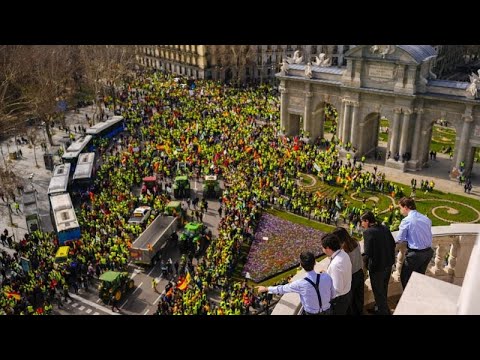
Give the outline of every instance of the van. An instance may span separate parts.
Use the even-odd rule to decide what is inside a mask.
[[[68,258],[69,253],[70,251],[70,247],[68,246],[62,246],[58,248],[55,258],[55,263],[61,263],[65,262]]]

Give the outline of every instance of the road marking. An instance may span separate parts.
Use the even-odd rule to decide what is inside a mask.
[[[71,307],[72,305],[72,307],[76,307],[80,304],[76,303],[72,303]]]
[[[82,311],[85,309],[85,305],[84,307],[83,305],[78,308],[81,312]]]
[[[155,268],[155,266],[153,266],[149,273],[148,272],[147,276],[151,276],[150,275],[153,271]]]
[[[143,284],[143,283],[142,281],[132,293],[132,295],[138,290],[140,289]]]
[[[103,312],[105,312],[112,315],[120,315],[119,313],[113,312],[109,309],[103,306],[97,304],[93,302],[83,298],[75,294],[71,294],[71,297],[90,306]]]
[[[133,273],[130,277],[130,279],[132,279],[142,271],[138,269],[134,269],[133,272]]]
[[[124,303],[120,306],[120,310],[121,309],[127,304],[128,300],[127,298]]]
[[[158,302],[162,295],[161,293],[153,303],[154,306],[157,302]]]
[[[86,309],[86,313],[89,314],[92,312],[92,309]]]
[[[146,314],[150,311],[148,308],[143,315],[148,315]]]
[[[100,313],[96,312],[94,312],[93,315],[100,315]]]

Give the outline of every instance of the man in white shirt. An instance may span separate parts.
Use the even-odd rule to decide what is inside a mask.
[[[352,266],[351,261],[347,253],[341,248],[341,244],[339,239],[335,234],[329,233],[322,237],[321,242],[324,253],[329,257],[331,262],[328,267],[327,272],[332,278],[335,291],[335,296],[332,300],[333,312],[334,315],[346,315],[351,299],[351,274]]]

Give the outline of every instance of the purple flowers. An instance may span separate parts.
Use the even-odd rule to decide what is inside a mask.
[[[252,280],[258,282],[276,274],[287,270],[299,264],[299,256],[302,251],[312,251],[316,257],[322,254],[320,240],[324,232],[301,225],[279,218],[264,212],[258,226],[248,257],[247,262],[242,273],[244,276],[248,271]],[[268,237],[268,241],[263,239]]]

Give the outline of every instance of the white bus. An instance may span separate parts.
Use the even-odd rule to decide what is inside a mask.
[[[51,213],[53,222],[58,236],[59,244],[63,245],[68,241],[72,241],[80,239],[81,236],[80,227],[74,210],[69,193],[65,193],[61,194],[50,195]]]
[[[91,135],[87,135],[81,138],[74,142],[68,147],[66,151],[62,156],[64,163],[69,163],[73,165],[70,169],[72,173],[75,169],[78,157],[82,152],[92,151],[94,147]]]
[[[67,192],[67,190],[69,183],[69,178],[71,163],[68,163],[55,166],[53,173],[48,189],[48,195]]]
[[[90,186],[94,177],[95,169],[95,152],[89,152],[87,153],[83,153],[79,155],[76,168],[72,180],[73,184],[73,188],[77,191],[84,190],[83,188]]]
[[[62,156],[63,160],[67,162],[72,162],[73,159],[76,162],[80,153],[84,152],[89,150],[89,148],[93,147],[92,137],[91,135],[87,135],[84,137],[80,138],[69,146],[66,151]]]
[[[98,123],[91,127],[86,130],[86,134],[93,136],[94,139],[101,138],[112,138],[124,130],[124,120],[123,116],[113,116],[112,118],[103,122]]]

